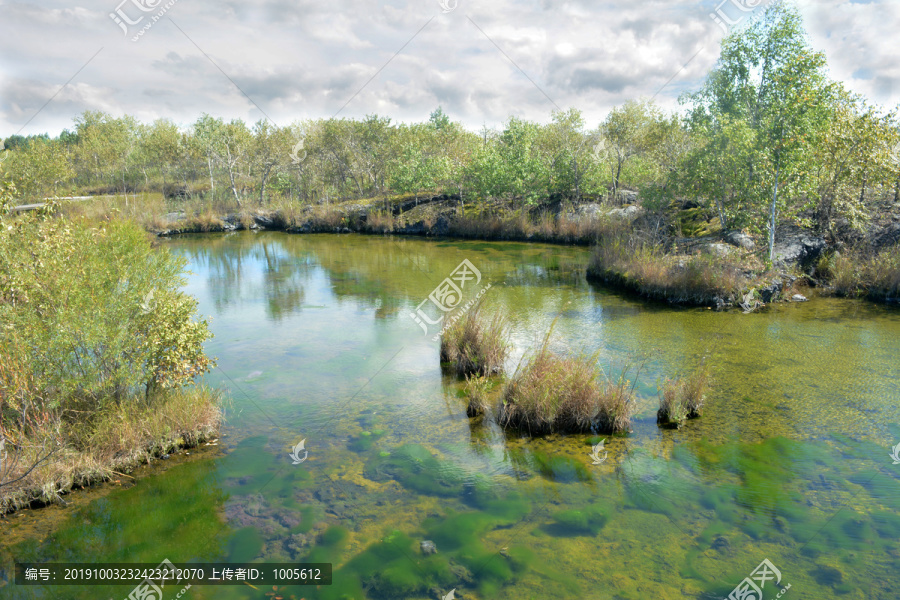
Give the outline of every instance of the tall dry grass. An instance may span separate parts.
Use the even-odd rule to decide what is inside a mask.
[[[831,257],[826,267],[821,269],[831,276],[832,291],[839,296],[854,297],[864,296],[876,301],[892,303],[900,303],[900,247],[894,247],[868,257],[858,253],[849,253]]]
[[[666,379],[659,388],[659,408],[657,414],[657,423],[663,426],[676,428],[681,426],[686,420],[701,416],[706,394],[711,382],[711,375],[708,367],[703,364],[686,377],[674,379]]]
[[[0,431],[0,437],[5,438],[6,465],[15,465],[0,472],[0,515],[36,503],[52,503],[73,489],[109,479],[118,472],[127,472],[157,456],[197,445],[213,437],[221,423],[221,396],[208,388],[195,387],[162,391],[146,399],[133,399],[125,402],[107,403],[86,421],[67,418],[60,413],[47,413],[43,424],[38,428],[32,424],[25,430],[12,430],[8,425]],[[28,472],[36,462],[38,467]]]
[[[603,381],[596,354],[580,354],[573,356],[561,356],[551,352],[548,345],[551,328],[541,346],[521,364],[504,388],[498,416],[499,425],[535,435],[541,435],[554,432],[579,433],[594,431],[609,433],[629,431],[634,407],[634,391],[624,374],[617,382]]]
[[[696,254],[688,256],[666,256],[656,248],[645,246],[620,234],[609,236],[602,236],[594,250],[587,272],[588,279],[621,286],[651,298],[663,300],[676,304],[705,305],[719,299],[727,301],[737,298],[745,283],[740,263],[735,259],[710,255]]]
[[[497,310],[490,318],[486,316],[483,300],[479,299],[471,308],[448,325],[441,333],[440,356],[441,363],[449,363],[452,369],[460,376],[479,375],[484,376],[501,372],[509,349],[509,325],[503,313]]]

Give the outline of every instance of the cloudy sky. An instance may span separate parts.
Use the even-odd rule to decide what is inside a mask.
[[[357,117],[375,113],[401,121],[423,120],[440,104],[452,118],[474,128],[498,125],[511,114],[546,122],[555,108],[579,107],[593,128],[610,108],[630,98],[653,97],[663,106],[675,109],[679,93],[697,88],[717,57],[727,25],[762,10],[768,0],[480,0],[41,0],[22,2],[0,0],[0,137],[48,132],[55,136],[86,109],[133,115],[146,122],[163,116],[185,125],[204,113],[252,122],[265,117],[282,126],[306,118]],[[827,54],[832,76],[878,103],[893,106],[900,102],[900,44],[896,43],[900,14],[899,0],[798,0],[813,46]],[[710,17],[718,8],[720,24]]]

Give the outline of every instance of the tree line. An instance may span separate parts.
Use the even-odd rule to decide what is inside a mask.
[[[468,130],[437,108],[426,122],[406,124],[373,114],[363,119],[316,119],[279,127],[264,119],[250,125],[205,114],[185,128],[165,118],[146,125],[129,116],[117,117],[94,111],[85,112],[60,136],[12,136],[4,142],[11,151],[3,164],[23,200],[84,193],[161,192],[168,196],[195,194],[232,200],[241,208],[267,205],[276,198],[311,203],[402,195],[451,194],[468,203],[499,198],[529,209],[555,199],[576,201],[614,196],[622,188],[638,191],[645,209],[662,210],[689,199],[714,212],[723,229],[744,229],[767,234],[770,254],[778,224],[790,219],[835,237],[862,230],[887,201],[900,202],[900,170],[897,110],[874,105],[828,77],[825,55],[811,48],[797,9],[788,2],[776,1],[751,22],[723,40],[720,58],[699,90],[681,97],[682,110],[669,113],[647,100],[633,100],[611,110],[603,121],[591,129],[579,109],[558,111],[544,124],[512,116],[498,129]]]

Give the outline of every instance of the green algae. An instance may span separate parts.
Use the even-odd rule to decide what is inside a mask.
[[[556,523],[553,532],[559,535],[597,535],[610,518],[609,511],[603,507],[596,505],[592,505],[581,509],[570,509],[556,512],[553,516]]]
[[[457,588],[459,598],[723,598],[767,555],[802,596],[857,598],[860,588],[873,600],[895,599],[900,503],[899,474],[886,455],[900,438],[899,421],[896,348],[900,325],[895,311],[824,298],[748,316],[648,306],[584,282],[579,273],[586,251],[521,244],[442,242],[370,237],[287,236],[262,234],[187,238],[166,243],[193,256],[191,286],[217,335],[208,348],[231,378],[238,382],[221,455],[201,470],[171,470],[94,502],[86,520],[63,518],[50,535],[7,544],[7,528],[0,549],[45,560],[92,555],[108,560],[161,560],[160,553],[224,560],[241,536],[260,559],[319,560],[335,564],[335,586],[289,589],[298,598],[424,600]],[[582,436],[531,441],[508,438],[487,420],[473,428],[455,395],[461,388],[442,379],[435,349],[408,315],[465,257],[478,267],[494,301],[511,315],[519,353],[560,314],[557,330],[568,347],[598,349],[605,364],[622,364],[652,340],[655,350],[637,385],[640,409],[631,435],[617,439],[606,463],[592,466],[588,451],[604,437]],[[704,356],[716,368],[716,383],[702,421],[676,432],[660,432],[655,425],[653,380],[692,368]],[[262,597],[267,589],[194,587],[190,596],[199,600]],[[286,452],[305,436],[311,460],[293,466]],[[119,597],[121,590],[65,588],[76,598]],[[264,242],[283,265],[272,275],[258,250]],[[599,529],[583,511],[596,504],[609,513]],[[433,539],[439,554],[424,556],[418,542]],[[53,598],[55,590],[34,588],[28,598]],[[841,577],[815,571],[818,565],[840,570]],[[208,382],[230,386],[226,378],[213,372]],[[234,510],[257,502],[259,515]],[[264,373],[257,381],[241,381],[255,370]]]
[[[456,497],[462,494],[465,480],[462,472],[450,462],[437,459],[427,448],[419,444],[406,444],[391,452],[388,457],[376,456],[367,461],[364,473],[366,477],[374,481],[396,480],[407,489],[425,494]]]

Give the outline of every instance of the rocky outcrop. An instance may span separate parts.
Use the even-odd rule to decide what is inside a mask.
[[[774,247],[774,261],[777,265],[786,266],[794,265],[809,266],[819,258],[827,247],[827,243],[823,238],[814,236],[798,227],[791,227],[781,234]]]
[[[877,251],[879,251],[890,246],[897,245],[900,241],[900,222],[896,222],[890,224],[879,231],[872,237],[871,246]]]
[[[729,244],[747,251],[752,251],[756,249],[756,245],[754,241],[750,236],[738,231],[730,231],[723,238],[724,241]]]
[[[700,253],[721,257],[727,257],[733,255],[736,251],[734,248],[728,245],[720,243],[709,243],[699,247]]]

